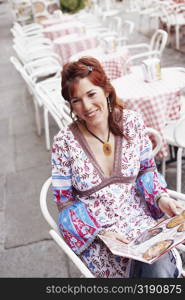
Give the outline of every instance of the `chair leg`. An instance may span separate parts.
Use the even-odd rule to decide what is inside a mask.
[[[166,160],[164,157],[162,160],[161,170],[162,174],[164,177],[165,179],[166,167]]]
[[[177,151],[177,178],[176,180],[177,192],[181,192],[181,188],[182,174],[182,150],[184,149],[179,147]]]
[[[180,31],[179,33],[180,29],[179,26],[176,26],[175,29],[175,33],[176,37],[175,35],[176,43],[176,49],[179,50],[180,48]]]
[[[35,117],[37,132],[38,136],[41,136],[41,121],[39,107],[37,102],[34,98],[33,102],[34,100],[35,113]]]
[[[50,139],[49,126],[48,111],[46,107],[44,107],[44,122],[45,132],[45,136],[46,148],[49,152],[51,146],[50,143]]]

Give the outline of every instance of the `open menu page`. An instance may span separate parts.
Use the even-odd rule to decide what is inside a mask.
[[[145,231],[135,239],[128,244],[126,244],[120,241],[111,239],[112,238],[101,235],[98,235],[114,255],[122,256],[141,261],[147,263],[151,264],[155,261],[162,255],[177,245],[185,240],[185,210],[179,215],[165,220],[153,227]]]

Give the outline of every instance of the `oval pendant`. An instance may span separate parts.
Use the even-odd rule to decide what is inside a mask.
[[[110,155],[112,152],[111,145],[108,143],[104,143],[103,146],[103,151],[105,155]]]

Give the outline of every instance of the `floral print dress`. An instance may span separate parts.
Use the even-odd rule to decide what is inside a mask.
[[[54,200],[60,210],[59,214],[58,225],[61,233],[66,241],[75,253],[79,255],[95,277],[107,278],[128,277],[130,268],[130,259],[113,255],[105,245],[98,237],[98,233],[103,229],[121,233],[127,238],[132,239],[146,229],[155,225],[158,219],[164,215],[157,205],[156,200],[160,193],[166,191],[165,183],[157,170],[153,156],[151,143],[148,137],[145,133],[145,127],[141,117],[138,113],[125,109],[123,112],[122,127],[124,136],[115,136],[115,153],[113,170],[111,176],[105,176],[102,170],[88,145],[87,141],[81,133],[76,122],[72,123],[65,129],[60,131],[54,140],[52,151],[52,180]]]

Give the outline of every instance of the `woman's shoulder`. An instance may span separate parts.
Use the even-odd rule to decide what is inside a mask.
[[[129,123],[131,121],[138,121],[138,122],[142,121],[142,117],[140,113],[139,112],[128,109],[124,109],[123,112],[123,122],[125,123]]]
[[[71,131],[71,129],[75,126],[74,123],[72,123],[70,124],[64,128],[63,129],[59,129],[61,130],[55,135],[53,141],[54,139],[54,144],[57,143],[57,144],[61,144],[66,143],[72,139],[73,139],[72,129]]]
[[[125,135],[131,138],[131,137],[135,136],[137,132],[141,130],[142,127],[143,129],[143,121],[142,117],[140,113],[132,110],[126,109],[124,109],[123,114],[123,129],[124,135]]]

